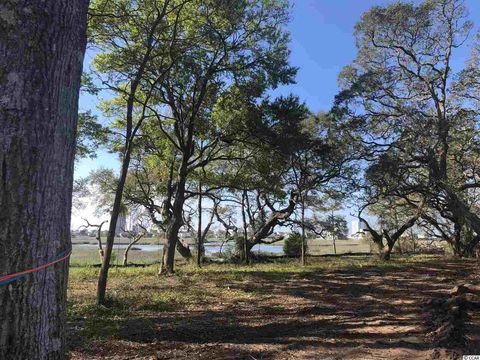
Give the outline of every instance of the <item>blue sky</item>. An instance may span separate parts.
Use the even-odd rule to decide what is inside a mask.
[[[292,19],[288,27],[291,34],[291,63],[299,68],[296,85],[280,88],[277,92],[284,93],[292,92],[305,101],[312,111],[328,110],[338,89],[337,84],[337,77],[342,67],[352,62],[356,55],[355,40],[353,34],[353,28],[363,12],[375,5],[383,5],[395,2],[391,0],[297,0],[292,2]],[[75,177],[85,177],[91,170],[101,166],[105,167],[118,168],[117,156],[101,152],[97,159],[92,160],[86,159],[79,162],[76,167]],[[470,18],[477,23],[475,29],[478,30],[480,23],[480,0],[467,0],[466,3],[470,13]],[[96,98],[88,96],[82,96],[80,102],[80,108],[95,110]],[[456,59],[461,64],[465,58],[467,54],[464,50]],[[89,61],[88,55],[85,62]]]
[[[297,84],[288,88],[303,99],[313,111],[328,110],[338,89],[337,84],[337,77],[342,67],[352,62],[356,56],[355,39],[353,33],[354,26],[363,13],[375,5],[385,5],[395,2],[391,0],[296,0],[293,7],[293,18],[289,27],[292,37],[291,51],[292,49],[291,61],[292,65],[300,67],[297,78]],[[470,19],[476,23],[475,30],[480,28],[480,0],[467,0],[466,4],[470,14]],[[460,64],[467,55],[467,51],[461,50],[456,59]],[[418,4],[422,1],[414,1]]]
[[[338,90],[337,83],[337,77],[342,67],[352,62],[356,54],[355,41],[353,33],[353,28],[363,12],[375,5],[383,5],[395,2],[391,0],[297,0],[293,1],[292,18],[288,28],[291,33],[291,64],[299,68],[296,84],[281,88],[275,93],[294,93],[304,100],[313,112],[329,109]],[[118,168],[118,162],[116,156],[102,151],[95,160],[85,159],[76,164],[75,177],[84,177],[93,169],[100,167]],[[480,22],[480,0],[467,0],[466,4],[470,13],[470,19],[475,22],[475,30],[479,30]],[[89,96],[82,96],[80,102],[81,109],[91,109],[95,111],[95,103],[96,99]],[[469,54],[465,49],[456,56],[456,63],[460,66]],[[85,61],[88,63],[89,55]]]

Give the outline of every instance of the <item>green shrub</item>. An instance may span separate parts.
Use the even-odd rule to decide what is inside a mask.
[[[302,238],[301,234],[294,232],[289,235],[284,242],[283,249],[284,253],[288,256],[299,257],[301,256],[302,248]],[[307,246],[305,242],[305,254],[307,251]]]

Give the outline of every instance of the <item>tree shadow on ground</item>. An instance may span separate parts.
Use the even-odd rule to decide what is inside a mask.
[[[158,312],[154,309],[117,321],[118,331],[114,337],[118,349],[123,348],[136,354],[157,352],[157,358],[194,358],[281,359],[308,358],[309,354],[316,354],[317,358],[341,356],[348,358],[367,358],[371,357],[388,358],[420,357],[434,352],[436,345],[426,341],[425,312],[422,306],[430,297],[443,296],[454,286],[472,274],[468,263],[450,260],[444,262],[428,261],[409,267],[365,268],[353,267],[339,270],[302,273],[248,272],[248,281],[230,280],[229,287],[254,295],[249,301],[232,299],[229,303],[213,306],[208,305],[176,311],[166,311]],[[474,316],[471,320],[467,335],[469,339],[468,348],[462,349],[465,353],[479,348],[480,330],[479,319]],[[84,349],[84,353],[97,356],[103,353],[96,348]]]

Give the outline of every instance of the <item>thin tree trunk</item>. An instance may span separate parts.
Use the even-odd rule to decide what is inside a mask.
[[[38,267],[58,258],[60,254],[71,249],[70,227],[75,139],[80,81],[85,44],[87,0],[52,0],[19,2],[15,0],[2,0],[0,7],[0,237],[0,274],[9,274]],[[0,359],[65,359],[65,346],[66,293],[68,273],[68,261],[63,261],[7,284],[0,285]]]
[[[132,142],[135,135],[133,132],[133,112],[135,95],[141,73],[140,72],[130,86],[130,94],[127,101],[126,124],[126,134],[125,147],[123,155],[121,173],[118,181],[113,204],[106,243],[106,250],[103,259],[97,286],[97,304],[105,304],[106,289],[109,269],[114,242],[117,223],[121,208],[124,188],[130,164],[132,147]]]
[[[165,245],[164,245],[161,252],[161,257],[162,261],[160,263],[159,272],[158,270],[158,275],[160,275],[164,274],[163,266],[164,262],[163,264],[163,259],[165,255]]]
[[[100,257],[100,263],[102,263],[104,254],[101,238],[101,233],[103,225],[107,222],[105,221],[102,222],[98,225],[94,224],[90,224],[90,223],[87,219],[83,219],[86,223],[85,229],[92,227],[97,229],[97,233],[96,237],[99,255]]]
[[[101,240],[101,236],[99,235],[97,235],[97,241],[98,249],[101,263],[103,261],[104,253],[104,252]],[[100,234],[100,229],[99,232]]]
[[[103,248],[101,240],[101,226],[100,226],[97,231],[97,235],[96,237],[97,243],[99,250],[99,252],[103,258]]]
[[[125,148],[123,153],[122,166],[120,177],[118,181],[114,200],[106,243],[106,248],[99,276],[97,287],[97,304],[105,304],[106,289],[112,251],[114,243],[116,226],[121,209],[124,188],[129,169],[134,138],[144,119],[143,117],[139,119],[135,126],[133,121],[135,100],[137,90],[145,70],[148,61],[151,55],[154,29],[159,25],[164,15],[164,12],[160,12],[150,32],[147,44],[147,49],[143,57],[141,65],[131,82],[128,96],[126,104],[126,119]],[[164,5],[168,5],[166,1]]]
[[[122,265],[126,267],[128,264],[128,254],[131,248],[136,242],[136,241],[128,244],[124,252],[123,260]]]
[[[203,253],[202,234],[202,186],[200,181],[199,180],[198,189],[199,193],[198,202],[198,218],[197,239],[197,266],[201,268],[202,262]]]
[[[133,240],[129,243],[124,252],[123,261],[123,266],[127,266],[128,264],[128,256],[130,249],[131,251],[132,246],[136,244],[141,239],[145,236],[145,233],[140,233],[138,234],[131,239]]]
[[[99,250],[100,262],[104,261],[103,260],[104,254],[103,245],[102,247],[101,233],[103,225],[106,221],[103,222],[99,224],[101,225],[98,225],[97,234],[97,238],[96,236],[97,243]]]
[[[248,237],[247,224],[245,210],[245,202],[246,196],[248,196],[246,191],[245,190],[242,194],[241,208],[243,224],[243,234],[244,232],[243,241],[243,260],[247,265],[249,262],[249,257],[250,249],[252,249],[248,247]]]
[[[331,217],[332,219],[332,237],[334,252],[335,256],[337,253],[336,245],[335,226],[335,220],[333,210],[332,211]]]
[[[305,229],[305,204],[304,199],[302,196],[301,212],[302,232],[301,254],[301,265],[304,266],[305,266],[306,263],[305,258],[305,244],[306,240]]]
[[[128,146],[123,160],[121,174],[117,184],[117,187],[109,225],[109,229],[106,241],[106,245],[97,286],[97,296],[96,303],[104,305],[106,302],[106,290],[109,267],[110,267],[111,256],[113,249],[116,227],[121,208],[123,193],[130,161],[130,147]]]

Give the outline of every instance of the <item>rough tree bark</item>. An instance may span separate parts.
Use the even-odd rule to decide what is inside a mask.
[[[179,242],[178,239],[178,233],[183,224],[183,207],[185,200],[185,188],[187,173],[187,161],[189,160],[184,158],[178,174],[176,186],[175,196],[171,211],[171,216],[167,225],[166,238],[166,242],[164,246],[162,262],[160,274],[165,275],[174,274],[174,268],[175,250]]]
[[[75,139],[81,73],[86,41],[86,16],[89,0],[55,0],[31,1],[1,0],[0,5],[0,229],[0,274],[9,274],[43,265],[71,247],[70,226]],[[6,285],[0,285],[0,359],[63,359],[65,355],[66,292],[68,273],[68,262],[61,262]]]

